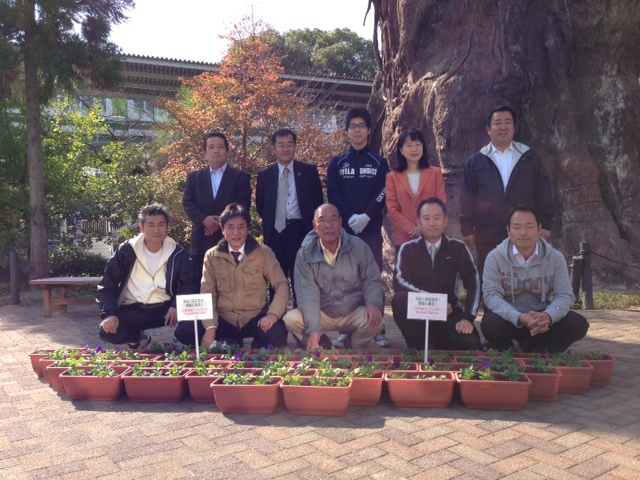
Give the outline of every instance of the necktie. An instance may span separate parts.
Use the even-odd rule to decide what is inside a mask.
[[[286,227],[286,211],[289,188],[289,169],[285,167],[282,174],[282,178],[278,185],[275,220],[274,227],[278,233],[282,232]]]
[[[432,260],[432,265],[434,265],[437,249],[435,245],[431,244],[429,246],[430,255]]]
[[[237,251],[232,251],[231,253],[235,262],[236,266],[239,265],[240,261],[239,256],[240,258],[241,252]]]

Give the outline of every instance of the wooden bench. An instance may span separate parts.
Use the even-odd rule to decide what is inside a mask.
[[[29,281],[30,285],[38,285],[42,287],[44,299],[44,317],[50,317],[54,307],[66,314],[68,305],[89,304],[96,304],[95,298],[77,299],[71,299],[67,297],[68,287],[76,285],[97,285],[100,281],[102,277],[53,277],[51,278],[36,279]],[[52,291],[59,288],[59,298],[52,298]]]

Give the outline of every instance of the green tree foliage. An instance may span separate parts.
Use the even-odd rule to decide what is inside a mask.
[[[151,202],[157,194],[145,145],[117,141],[99,142],[108,136],[108,126],[98,107],[82,114],[73,98],[52,102],[44,109],[42,118],[46,216],[51,239],[61,239],[65,244],[66,234],[59,234],[63,221],[68,225],[68,234],[75,237],[79,220],[110,220],[113,229],[128,226],[136,217],[140,206]],[[11,109],[7,101],[0,107],[0,174],[8,187],[0,192],[0,211],[7,212],[0,217],[0,257],[4,257],[10,248],[22,250],[28,237],[28,222],[29,216],[26,149],[27,140],[26,127],[21,120],[19,110]]]
[[[124,11],[133,6],[133,0],[1,0],[0,5],[0,98],[7,99],[11,92],[11,86],[22,76],[18,73],[23,71],[25,115],[27,128],[27,144],[30,216],[30,258],[32,279],[48,275],[47,222],[45,207],[45,195],[41,115],[40,106],[49,99],[56,87],[70,88],[81,79],[89,80],[101,87],[112,85],[119,79],[118,47],[108,41],[111,26],[125,20]]]
[[[272,29],[264,33],[264,38],[277,56],[281,57],[283,66],[287,72],[293,72],[372,79],[375,75],[377,67],[372,41],[360,37],[354,32],[347,28],[325,31],[318,29],[298,29],[280,33]]]

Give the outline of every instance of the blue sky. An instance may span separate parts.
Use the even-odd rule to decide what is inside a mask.
[[[368,0],[323,0],[317,3],[309,0],[135,0],[136,7],[128,13],[129,21],[113,29],[111,40],[122,48],[123,53],[208,62],[214,63],[220,60],[226,51],[227,43],[217,37],[227,32],[231,25],[252,14],[255,19],[261,19],[281,32],[301,28],[318,28],[331,31],[336,28],[349,28],[365,38],[372,39],[373,31],[373,10],[368,14],[365,27],[363,23]]]

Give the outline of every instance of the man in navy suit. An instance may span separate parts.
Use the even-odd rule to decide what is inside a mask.
[[[199,281],[202,277],[203,264],[205,252],[219,243],[222,238],[222,233],[219,221],[220,215],[227,205],[231,203],[238,203],[250,210],[251,196],[250,174],[241,171],[229,166],[228,162],[230,155],[229,144],[225,134],[218,132],[210,132],[203,140],[204,157],[208,164],[205,168],[191,173],[187,178],[183,199],[183,207],[192,222],[192,232],[190,254],[193,261],[194,275]]]
[[[277,160],[276,164],[258,173],[256,192],[256,208],[262,220],[264,243],[272,249],[282,269],[293,285],[293,271],[297,252],[305,236],[313,227],[312,223],[315,209],[323,203],[322,186],[316,166],[295,160],[297,134],[288,129],[281,129],[274,133],[271,140],[273,153]],[[286,205],[283,196],[279,205],[279,190],[281,195],[286,196]]]

